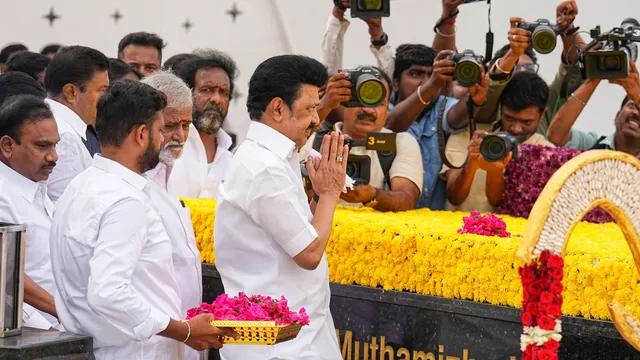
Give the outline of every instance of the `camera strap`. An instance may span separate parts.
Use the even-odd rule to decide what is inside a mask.
[[[439,151],[442,163],[451,169],[460,169],[465,165],[457,166],[451,164],[446,155],[446,145],[444,129],[443,128],[444,114],[446,110],[447,98],[445,95],[440,102],[440,106],[438,114],[437,124],[438,140]],[[474,111],[474,106],[470,97],[467,103],[467,109],[469,117],[469,121],[468,126],[469,126],[470,140],[472,137],[476,130],[476,124],[475,119],[473,115]]]

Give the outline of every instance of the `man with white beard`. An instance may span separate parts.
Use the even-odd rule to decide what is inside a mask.
[[[170,191],[173,195],[189,198],[198,198],[203,197],[216,198],[218,187],[221,183],[226,169],[231,161],[232,154],[229,150],[232,144],[232,139],[221,127],[226,117],[234,87],[234,82],[238,72],[236,64],[227,54],[212,50],[200,50],[195,52],[196,57],[181,62],[172,69],[192,89],[193,99],[193,126],[186,141],[182,157],[175,164],[174,170],[169,181]]]
[[[159,211],[164,226],[172,243],[172,256],[175,273],[179,288],[182,315],[186,316],[187,310],[200,305],[202,301],[202,277],[200,255],[196,245],[195,237],[190,218],[190,212],[188,208],[183,207],[177,198],[167,192],[168,180],[172,171],[174,161],[180,157],[187,137],[192,120],[192,101],[191,92],[184,82],[172,73],[166,71],[162,71],[141,80],[142,82],[164,93],[167,98],[167,105],[163,112],[165,124],[163,130],[163,138],[162,149],[159,156],[161,162],[155,167],[144,174],[149,180],[151,200]],[[185,346],[184,355],[185,360],[200,360],[200,354],[190,346]]]

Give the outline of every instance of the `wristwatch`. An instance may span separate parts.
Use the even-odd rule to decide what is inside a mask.
[[[388,38],[387,34],[383,32],[382,36],[380,40],[375,40],[371,39],[371,43],[372,45],[377,47],[386,45],[388,42]]]
[[[373,208],[378,205],[379,192],[378,188],[374,188],[375,190],[375,195],[374,199],[366,203],[363,203],[363,205],[367,207]]]

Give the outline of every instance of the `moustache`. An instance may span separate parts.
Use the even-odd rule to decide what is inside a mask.
[[[222,114],[224,110],[223,109],[219,104],[207,104],[202,108],[202,112],[206,112],[212,110],[220,114]]]
[[[377,116],[373,114],[367,113],[363,111],[361,111],[357,114],[357,118],[358,120],[362,120],[366,119],[371,121],[374,122],[377,120]]]
[[[171,141],[166,144],[165,143],[164,149],[166,149],[170,147],[183,147],[185,143],[186,142],[181,142],[177,141],[173,140],[175,141]]]
[[[52,163],[48,163],[42,166],[42,168],[47,169],[51,168],[52,169],[56,166],[56,162],[50,162]]]

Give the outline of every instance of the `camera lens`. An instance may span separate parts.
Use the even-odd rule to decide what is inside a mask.
[[[382,103],[386,95],[386,91],[382,82],[373,76],[371,75],[363,75],[358,78],[356,87],[359,99],[364,106],[369,107],[376,107]]]
[[[507,154],[507,147],[505,141],[500,137],[493,135],[489,135],[484,138],[481,143],[480,148],[480,153],[483,158],[487,161],[492,162],[498,161],[504,158]]]
[[[542,54],[546,54],[550,53],[555,49],[557,41],[555,32],[550,27],[546,26],[538,26],[534,31],[532,35],[532,46],[538,53]]]
[[[464,58],[457,63],[454,72],[454,77],[458,82],[461,86],[470,87],[475,85],[478,81],[480,74],[480,70],[478,65],[475,59],[466,59]]]
[[[620,57],[615,55],[605,55],[607,56],[602,56],[600,59],[601,63],[601,67],[606,71],[613,71],[620,70],[621,68]]]
[[[347,162],[346,173],[350,178],[354,178],[357,177],[357,167],[356,163],[352,162]]]
[[[359,10],[366,10],[368,11],[381,10],[382,6],[382,0],[358,0],[358,2],[357,2]]]

